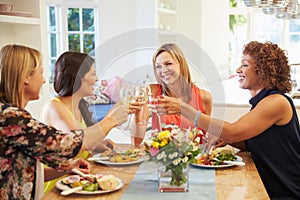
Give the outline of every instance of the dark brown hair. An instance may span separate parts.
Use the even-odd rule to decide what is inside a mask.
[[[265,88],[270,89],[275,89],[281,91],[285,93],[290,91],[292,87],[291,86],[290,71],[290,67],[288,63],[288,59],[286,55],[286,52],[281,49],[278,45],[270,42],[262,43],[256,41],[252,41],[244,46],[243,55],[250,55],[253,60],[255,64],[255,68],[260,79]]]
[[[94,63],[94,59],[87,54],[83,53],[75,52],[68,51],[63,53],[58,59],[55,64],[54,77],[54,90],[57,92],[58,96],[70,96],[77,91],[78,91],[82,84],[81,80],[84,76],[90,69]],[[87,126],[90,126],[94,124],[92,117],[92,113],[88,110],[89,105],[86,100],[82,98],[79,103],[79,108]]]

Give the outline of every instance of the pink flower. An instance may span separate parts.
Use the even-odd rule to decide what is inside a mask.
[[[153,157],[154,156],[159,152],[159,149],[151,147],[149,151],[151,156]]]
[[[22,131],[22,130],[20,126],[16,125],[9,125],[4,131],[5,135],[10,136],[15,136],[23,132]]]

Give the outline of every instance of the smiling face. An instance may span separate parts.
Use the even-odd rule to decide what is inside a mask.
[[[176,83],[176,81],[179,81],[180,73],[180,66],[179,62],[175,59],[174,59],[170,53],[165,51],[165,52],[160,53],[156,58],[155,65],[155,69],[158,76],[164,83],[170,86]]]
[[[253,59],[252,59],[250,55],[247,54],[242,56],[241,65],[237,70],[237,72],[239,76],[239,87],[243,89],[247,89],[251,91],[252,91],[251,93],[253,96],[253,91],[256,95],[257,91],[259,91],[264,88],[262,84],[255,68],[255,64]]]
[[[95,64],[93,64],[90,69],[84,76],[81,80],[82,83],[80,88],[79,90],[83,97],[87,96],[91,96],[94,95],[94,87],[98,79],[96,75],[96,71],[94,65]]]

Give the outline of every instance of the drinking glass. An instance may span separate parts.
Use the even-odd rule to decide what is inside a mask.
[[[131,137],[132,141],[135,146],[139,146],[142,142],[145,136],[147,127],[148,121],[149,116],[146,116],[148,112],[145,111],[143,106],[140,111],[140,115],[142,115],[142,119],[138,119],[141,120],[137,125],[136,123],[136,128],[135,132],[133,132]],[[146,103],[148,102],[149,94],[150,90],[150,86],[147,84],[141,84],[136,87],[136,100],[137,102]],[[140,126],[144,127],[141,131],[139,128]],[[144,129],[145,127],[145,131]]]
[[[129,107],[129,105],[135,102],[137,97],[136,92],[136,85],[129,83],[128,83],[124,85],[123,86],[120,91],[120,96],[122,103],[128,107]],[[132,115],[131,113],[128,117],[128,119],[125,123],[121,125],[121,130],[125,131],[130,130],[130,127]]]
[[[149,104],[158,104],[158,102],[157,97],[156,97],[153,95],[149,95],[148,99],[149,97]],[[157,131],[161,132],[162,130],[161,118],[160,114],[156,113],[158,118],[159,128],[159,130]],[[153,117],[153,112],[152,115]]]
[[[127,83],[121,88],[120,93],[120,97],[122,101],[122,103],[128,107],[133,103],[137,101],[146,103],[148,101],[148,97],[149,87],[147,84],[141,84]],[[132,114],[130,114],[127,121],[122,125],[121,130],[125,131],[129,131],[131,130],[132,116],[133,118]]]

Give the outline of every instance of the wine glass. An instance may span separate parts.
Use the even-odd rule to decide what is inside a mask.
[[[136,89],[136,99],[140,102],[146,103],[147,102],[149,97],[150,87],[148,84],[141,84],[137,86]]]
[[[150,90],[149,85],[145,84],[139,84],[127,83],[121,88],[120,92],[120,96],[122,101],[124,105],[129,106],[134,103],[137,102],[143,103],[147,103],[148,99],[148,94]],[[148,121],[144,121],[138,122],[140,123],[135,126],[136,128],[137,129],[132,132],[133,114],[128,115],[128,119],[125,123],[120,126],[121,131],[122,131],[130,135],[132,141],[135,146],[139,146],[142,142],[144,138],[145,134],[144,130],[142,131],[137,128],[142,124],[147,125]],[[140,112],[142,112],[139,114],[145,114],[144,110],[143,112],[144,107],[142,107]],[[144,116],[144,119],[147,119],[147,116]]]
[[[158,99],[156,98],[159,98],[154,96],[154,95],[149,95],[148,99],[149,97],[149,104],[158,104]],[[162,130],[161,117],[159,113],[156,113],[157,115],[159,127],[159,130],[157,131],[161,132]],[[153,112],[152,115],[153,117]]]
[[[144,110],[144,106],[142,106],[140,112],[139,117],[142,117],[138,123],[136,124],[136,128],[135,132],[133,132],[131,137],[132,141],[135,146],[139,146],[142,142],[143,141],[147,131],[142,129],[142,131],[137,127],[147,127],[148,121],[149,120],[147,120],[149,116],[145,116],[149,113]],[[143,103],[147,103],[148,101],[150,90],[150,86],[147,84],[141,84],[136,87],[136,101],[139,102]]]
[[[123,86],[120,90],[120,96],[122,103],[128,107],[129,107],[129,105],[135,102],[137,98],[136,91],[136,86],[134,84],[130,83],[127,83],[123,85]],[[128,117],[128,120],[122,125],[121,126],[121,130],[126,131],[126,130],[130,130],[130,126],[132,114],[131,113]]]

